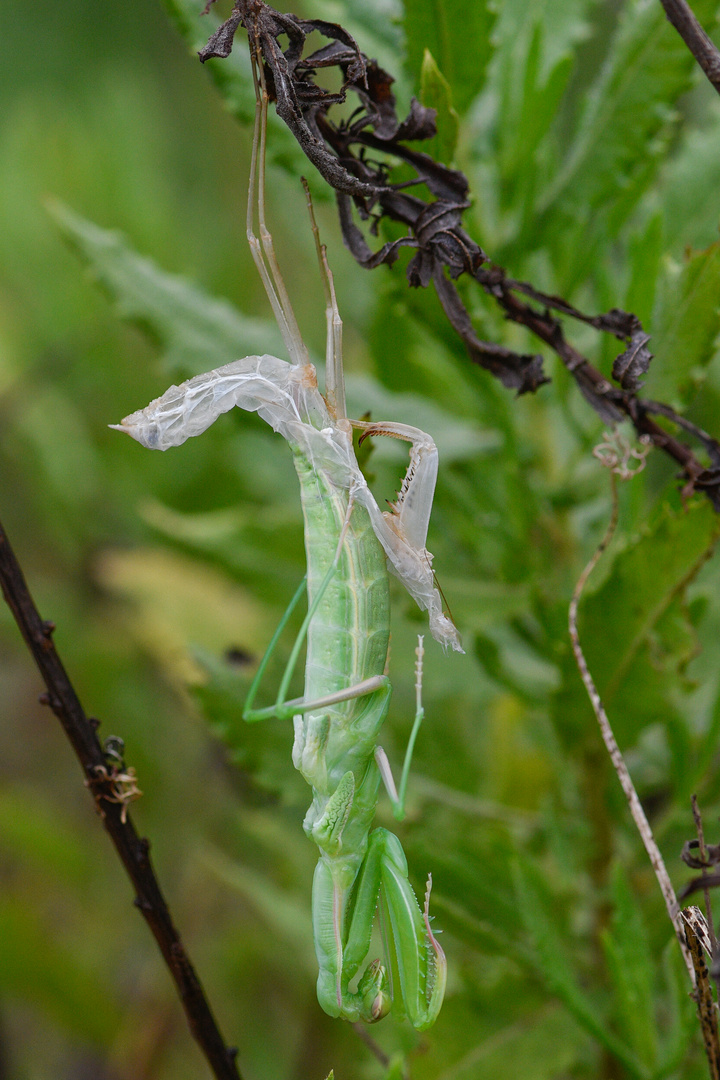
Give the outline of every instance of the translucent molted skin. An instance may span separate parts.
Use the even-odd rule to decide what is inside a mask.
[[[437,449],[429,435],[404,425],[385,423],[364,424],[368,433],[412,440],[411,462],[393,511],[382,513],[358,466],[352,443],[352,425],[348,420],[333,420],[319,391],[313,365],[296,366],[268,354],[247,357],[195,377],[178,386],[173,386],[143,409],[129,415],[113,429],[124,431],[145,447],[163,450],[183,444],[186,440],[205,431],[220,416],[236,406],[259,415],[288,441],[294,453],[305,458],[316,473],[322,472],[330,482],[347,493],[352,492],[357,503],[366,509],[374,532],[386,554],[390,569],[402,582],[421,609],[428,611],[431,634],[442,644],[462,652],[460,638],[452,621],[443,613],[442,602],[432,571],[432,555],[424,548],[437,472]]]

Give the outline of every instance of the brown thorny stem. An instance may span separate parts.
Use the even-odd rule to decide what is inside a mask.
[[[610,521],[603,537],[577,581],[570,604],[568,623],[574,656],[583,682],[599,725],[602,737],[628,803],[632,817],[640,835],[662,893],[691,981],[695,986],[695,967],[686,941],[685,928],[682,920],[676,895],[659,849],[655,841],[652,831],[590,672],[580,643],[577,625],[578,606],[584,588],[592,572],[612,539],[618,522],[619,508],[616,471],[612,468],[611,475],[612,509]],[[626,479],[627,473],[620,476]]]
[[[127,810],[128,801],[138,795],[133,769],[118,768],[115,755],[102,748],[96,733],[98,722],[86,715],[52,640],[54,623],[43,621],[34,603],[20,566],[0,523],[0,588],[47,688],[40,700],[51,708],[59,720],[82,768],[86,784],[95,801],[95,805],[135,891],[135,904],[146,920],[167,965],[184,1008],[188,1025],[216,1080],[242,1080],[235,1059],[236,1051],[225,1045],[202,986],[176,928],[152,867],[149,841],[138,836]]]

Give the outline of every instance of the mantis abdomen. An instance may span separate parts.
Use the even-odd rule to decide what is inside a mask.
[[[387,565],[385,554],[374,532],[367,511],[357,503],[353,508],[336,570],[326,588],[308,630],[305,678],[305,699],[311,701],[358,684],[367,678],[384,672],[388,653],[390,607]],[[335,558],[338,540],[348,513],[348,491],[337,487],[327,475],[312,466],[305,454],[295,452],[294,461],[300,482],[305,531],[308,602],[312,604]],[[362,701],[357,698],[334,706],[333,713],[339,722],[345,716],[349,720]]]

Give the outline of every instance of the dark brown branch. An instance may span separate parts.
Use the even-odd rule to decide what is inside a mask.
[[[720,93],[720,52],[700,24],[686,0],[660,0],[668,20],[680,35],[702,70],[717,92]]]
[[[46,685],[41,701],[49,706],[60,721],[78,759],[100,815],[136,892],[135,903],[148,923],[176,985],[191,1031],[217,1080],[241,1080],[235,1061],[236,1052],[225,1046],[200,982],[173,922],[150,861],[148,841],[138,836],[128,815],[126,803],[118,798],[116,780],[96,733],[97,723],[87,717],[55,648],[52,638],[54,624],[41,619],[30,593],[21,568],[0,523],[0,583],[3,594]]]

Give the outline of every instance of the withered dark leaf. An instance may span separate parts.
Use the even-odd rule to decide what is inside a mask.
[[[612,369],[612,377],[619,382],[623,389],[636,392],[642,385],[641,376],[647,373],[653,355],[647,348],[647,343],[650,339],[650,335],[639,329],[632,334],[628,348],[615,359]]]
[[[488,266],[485,251],[462,229],[462,215],[469,205],[467,178],[410,145],[436,136],[435,113],[413,98],[407,118],[398,120],[392,75],[361,53],[353,37],[339,25],[321,20],[306,20],[276,11],[262,0],[235,0],[233,12],[200,53],[201,60],[229,55],[238,26],[246,27],[252,48],[261,50],[269,90],[274,94],[277,113],[291,131],[305,154],[336,193],[343,239],[359,264],[367,269],[393,264],[403,246],[415,249],[406,271],[411,287],[435,287],[447,317],[463,341],[471,358],[519,393],[534,391],[546,381],[540,354],[526,355],[480,340],[452,280],[468,273],[501,308],[507,318],[525,327],[558,354],[592,408],[609,424],[629,416],[639,432],[681,464],[686,491],[702,490],[720,512],[720,443],[663,405],[638,401],[636,392],[651,360],[647,336],[635,315],[616,308],[602,315],[586,315],[561,297],[545,294],[528,283],[512,280],[499,266]],[[568,342],[557,315],[572,318],[618,338],[626,346],[612,368],[621,388],[615,387]],[[648,415],[654,411],[668,417],[700,440],[710,457],[712,468],[706,469],[688,447],[656,424]],[[383,218],[405,225],[408,234],[373,251],[353,217],[353,206],[370,235],[376,235]],[[357,97],[358,108],[347,118],[334,121],[329,110],[351,93]],[[329,43],[303,57],[307,36],[317,30]],[[318,75],[333,68],[340,76],[331,90],[318,81]],[[413,170],[413,178],[392,182],[396,161]],[[284,49],[278,39],[288,37]]]
[[[703,869],[720,864],[720,845],[705,845],[706,859],[691,854],[692,851],[697,851],[701,848],[698,839],[693,839],[684,843],[681,853],[681,859],[690,867],[696,869]]]
[[[720,885],[720,874],[715,873],[701,876],[693,879],[678,893],[678,901],[681,901],[694,893],[702,890],[706,888],[714,888]]]
[[[210,58],[226,59],[231,53],[235,34],[242,21],[242,14],[238,11],[233,11],[232,15],[222,24],[218,28],[205,45],[198,53],[201,62],[205,63]],[[204,13],[210,8],[208,4]]]
[[[698,477],[705,473],[709,474],[720,469],[720,443],[708,433],[688,419],[666,404],[644,399],[638,401],[636,406],[644,412],[653,415],[662,415],[686,431],[699,441],[705,449],[715,470],[702,470]],[[709,484],[713,483],[711,476],[705,481]]]
[[[614,307],[606,314],[593,317],[592,324],[598,329],[612,334],[622,340],[629,341],[637,334],[642,332],[642,326],[636,315]]]
[[[434,269],[434,283],[439,298],[448,319],[464,342],[471,360],[480,366],[492,372],[507,388],[514,389],[520,394],[534,391],[542,384],[549,381],[542,371],[542,357],[538,355],[525,355],[516,353],[496,344],[482,341],[476,334],[469,315],[461,300],[456,287],[448,278],[440,264],[436,262]]]

